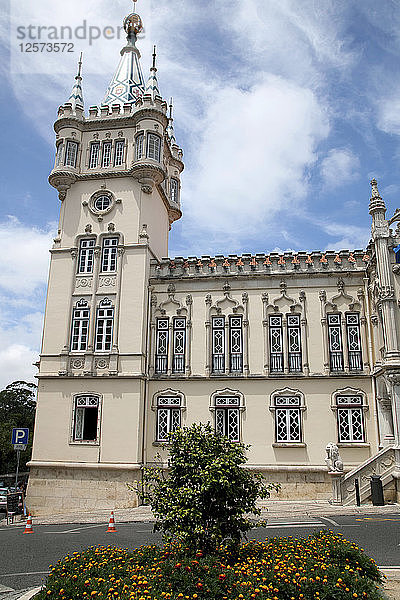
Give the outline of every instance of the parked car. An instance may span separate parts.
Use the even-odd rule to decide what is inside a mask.
[[[0,488],[0,511],[6,512],[7,502],[7,498],[8,488]]]

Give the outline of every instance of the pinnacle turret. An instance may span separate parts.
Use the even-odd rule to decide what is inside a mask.
[[[378,186],[376,179],[372,179],[370,183],[372,188],[372,192],[369,207],[369,211],[371,215],[372,215],[378,211],[386,212],[386,207],[385,203],[381,197],[379,193]]]
[[[150,69],[150,74],[147,83],[145,93],[151,96],[153,102],[157,96],[161,98],[161,96],[158,85],[157,74],[156,76],[157,71],[156,64],[156,46],[154,46],[153,51],[153,59],[152,66]]]
[[[173,100],[171,97],[170,101],[169,110],[169,114],[168,125],[166,131],[171,144],[172,145],[177,144],[174,131],[173,120]]]
[[[78,65],[78,72],[75,78],[75,83],[70,96],[67,102],[72,105],[72,112],[76,114],[76,108],[84,109],[84,102],[82,86],[82,52],[80,58]]]
[[[141,54],[136,46],[137,36],[143,29],[143,24],[139,15],[133,12],[124,19],[123,26],[127,35],[127,44],[121,51],[121,57],[120,62],[107,91],[103,104],[110,106],[114,104],[123,104],[135,102],[138,98],[143,96],[145,89],[144,80],[140,62]]]

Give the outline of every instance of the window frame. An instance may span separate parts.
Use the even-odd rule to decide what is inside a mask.
[[[98,446],[100,443],[102,408],[102,396],[97,393],[87,392],[73,395],[72,400],[71,422],[70,433],[70,445],[85,445]],[[91,398],[97,400],[97,417],[96,438],[93,440],[77,439],[76,434],[77,415],[80,407],[77,406],[78,400],[84,398]]]
[[[157,134],[153,132],[148,132],[146,138],[146,157],[159,163],[161,162],[161,158],[162,142],[161,137]],[[157,142],[157,144],[154,144],[154,153],[151,149],[152,140]]]
[[[186,402],[185,395],[180,391],[169,389],[157,391],[153,396],[151,407],[155,415],[154,422],[154,437],[153,446],[169,444],[168,432],[171,432],[171,425],[173,421],[173,415],[175,411],[175,415],[179,412],[179,423],[175,429],[182,427],[183,421],[183,413],[186,409]],[[160,430],[160,419],[161,411],[166,411],[164,410],[170,411],[167,417],[167,434],[165,438],[161,439]]]
[[[74,353],[82,352],[86,352],[88,347],[88,343],[90,320],[90,308],[88,302],[82,299],[76,303],[76,304],[72,311],[70,343],[70,351]],[[77,330],[77,346],[79,347],[74,348],[74,338],[76,335]],[[79,316],[77,315],[82,312],[83,313],[87,312],[87,316]],[[82,340],[84,340],[83,348],[82,345]],[[84,323],[86,323],[86,327],[84,329]],[[86,329],[86,333],[82,333],[85,331]]]
[[[360,312],[354,311],[344,313],[344,318],[346,333],[349,371],[354,372],[359,372],[363,370],[363,358],[362,345]],[[354,340],[350,339],[352,329],[356,330],[358,350],[353,350],[350,348]],[[357,321],[356,323],[350,323],[349,319],[356,317]]]
[[[95,256],[94,254],[96,242],[96,238],[81,238],[79,244],[79,248],[77,266],[77,275],[81,275],[92,274],[94,270],[94,260]],[[86,243],[91,243],[86,248],[82,245]]]
[[[286,388],[275,390],[270,397],[270,402],[269,411],[273,414],[274,422],[274,438],[273,447],[289,448],[290,447],[306,447],[304,424],[304,413],[307,409],[304,393],[297,389]],[[278,415],[285,410],[285,415],[287,431],[286,439],[280,439],[278,433]],[[291,425],[290,420],[291,411],[296,411],[299,430],[299,435],[297,439],[292,438],[290,430]],[[282,402],[277,402],[277,400],[282,400]]]
[[[242,431],[243,427],[242,420],[242,414],[245,410],[245,405],[244,396],[239,390],[226,389],[217,391],[212,394],[210,400],[210,410],[213,414],[214,430],[217,434],[219,425],[218,421],[222,416],[222,422],[225,433],[219,432],[233,442],[240,443],[242,439]],[[229,428],[231,424],[229,420],[232,414],[236,414],[237,434],[234,438],[230,437],[230,433]]]
[[[288,369],[290,374],[295,373],[303,373],[302,358],[302,342],[303,344],[301,328],[301,315],[289,313],[286,315],[287,331],[287,350],[288,354],[287,359]],[[292,330],[296,332],[299,350],[296,351],[292,350],[292,344],[293,340],[291,337]],[[296,325],[291,323],[292,319],[297,321]]]
[[[283,314],[279,313],[280,314],[270,314],[268,320],[269,357],[269,370],[272,375],[284,373],[285,360],[284,351],[284,345]],[[275,338],[273,341],[273,332],[278,331],[279,333],[280,350],[273,350],[274,345],[277,343]],[[272,323],[273,318],[277,320],[277,323]]]
[[[66,143],[66,147],[64,157],[64,166],[68,166],[72,168],[76,168],[77,164],[79,145],[78,141],[72,140],[67,140]],[[74,152],[70,151],[71,148],[75,148]],[[71,157],[73,157],[73,161],[70,160]]]
[[[226,319],[225,315],[213,315],[211,318],[211,352],[212,356],[211,373],[216,375],[221,374],[225,374],[226,370],[226,360],[225,356],[226,350],[226,336],[225,332],[226,326]],[[217,334],[221,334],[220,336],[222,349],[221,352],[216,352],[215,349],[219,342],[217,340]],[[216,326],[215,323],[220,319],[223,325]]]
[[[179,180],[175,177],[171,177],[170,180],[170,200],[172,203],[179,204]]]
[[[329,363],[330,372],[335,373],[343,373],[345,369],[344,364],[343,332],[342,329],[342,313],[338,312],[332,312],[327,314],[327,327],[328,341]],[[332,350],[332,331],[336,330],[339,334],[338,339],[340,343],[339,350]],[[338,322],[334,323],[334,318],[338,320]]]
[[[228,320],[228,342],[229,364],[229,373],[234,374],[242,374],[243,372],[243,315],[229,315]],[[233,350],[234,344],[238,344],[240,348],[240,352],[234,352]],[[239,326],[233,324],[234,320],[238,320],[240,322]],[[234,339],[235,332],[239,332],[238,338]]]
[[[172,318],[172,361],[171,370],[173,374],[185,374],[186,362],[187,325],[187,321],[186,317],[176,316]],[[183,338],[180,342],[177,337],[181,334]],[[177,348],[182,348],[181,352],[177,352]],[[179,324],[183,321],[183,325]]]
[[[125,139],[118,139],[115,141],[114,158],[114,166],[117,167],[123,166],[125,158]],[[121,149],[121,151],[118,150]]]
[[[108,140],[102,143],[102,154],[101,167],[104,168],[108,168],[111,166],[112,160],[112,141]]]
[[[168,372],[168,366],[169,344],[170,342],[169,337],[169,317],[156,317],[155,342],[155,363],[154,367],[156,375],[166,375]],[[160,341],[163,336],[162,334],[165,334],[165,340],[166,341],[162,343],[162,347]],[[165,346],[165,350],[161,353],[159,352],[160,348]],[[166,327],[160,325],[165,322]]]
[[[118,255],[119,237],[113,236],[107,237],[102,238],[102,250],[101,255],[100,274],[115,274],[118,269]]]
[[[89,162],[88,167],[89,169],[93,169],[97,168],[99,164],[100,148],[100,142],[98,141],[93,141],[90,143],[89,158]],[[96,150],[97,152],[94,151]]]
[[[145,136],[144,132],[140,132],[136,135],[135,140],[135,160],[140,160],[145,157],[145,152],[144,154],[145,146]]]
[[[113,344],[114,328],[115,308],[109,299],[106,298],[99,303],[96,312],[95,339],[94,344],[94,352],[108,353],[111,352]],[[105,323],[101,335],[101,343],[99,346],[99,328],[101,322]],[[111,321],[111,327],[106,323]],[[108,337],[110,341],[106,341]],[[99,314],[103,312],[104,310],[104,314]]]

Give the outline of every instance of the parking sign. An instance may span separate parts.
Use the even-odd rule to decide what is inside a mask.
[[[13,445],[18,447],[25,446],[28,444],[29,434],[29,429],[27,428],[13,428],[12,433],[12,438],[11,442]]]

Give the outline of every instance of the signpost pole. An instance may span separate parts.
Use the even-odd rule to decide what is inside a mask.
[[[16,490],[18,486],[18,477],[19,471],[20,455],[20,451],[19,449],[15,452],[17,452],[17,465],[16,470],[15,485]]]

